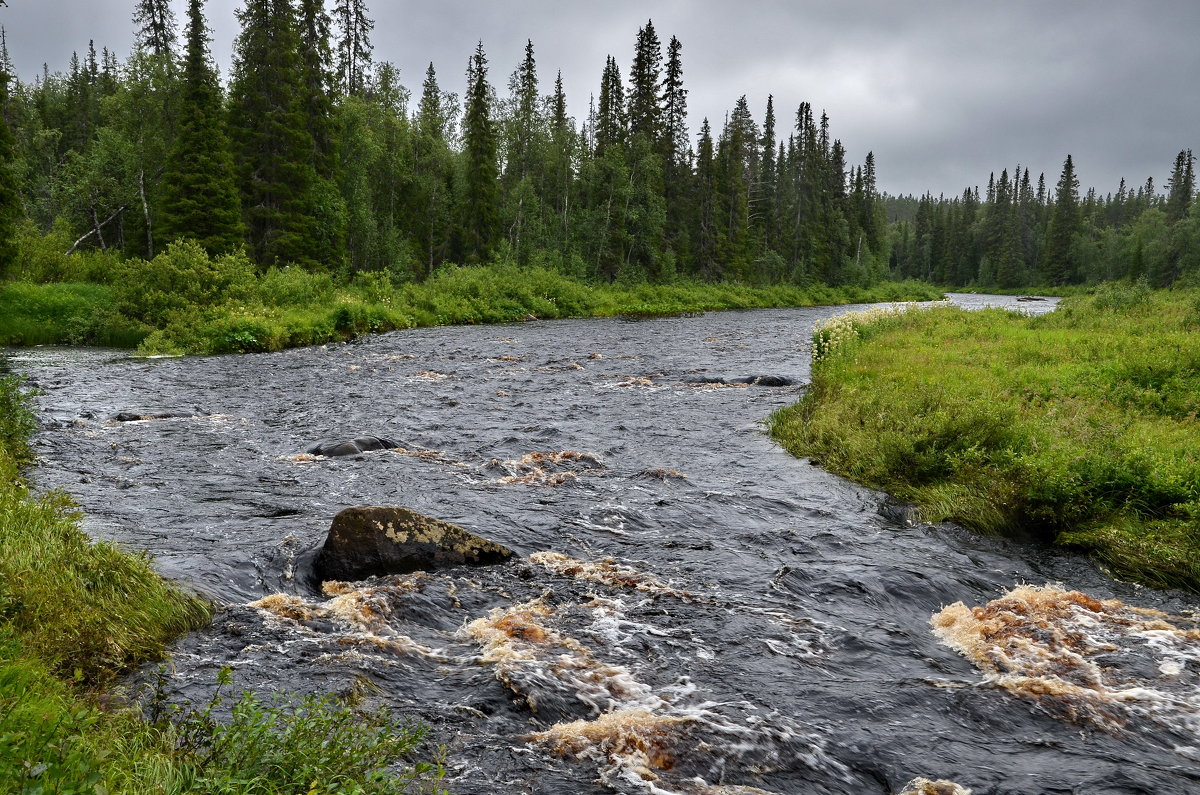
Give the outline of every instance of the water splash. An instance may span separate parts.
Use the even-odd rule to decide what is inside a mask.
[[[977,666],[993,684],[1036,703],[1053,713],[1114,732],[1138,718],[1193,735],[1200,732],[1200,632],[1195,621],[1148,609],[1132,607],[1118,600],[1099,600],[1080,592],[1051,587],[1020,586],[983,606],[970,608],[960,602],[945,608],[931,618],[936,636]]]
[[[924,778],[917,778],[906,784],[904,790],[898,795],[972,795],[972,790],[948,780],[931,780]]]

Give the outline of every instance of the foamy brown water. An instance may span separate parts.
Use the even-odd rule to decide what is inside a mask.
[[[977,666],[993,684],[1036,703],[1051,712],[1116,731],[1150,720],[1170,729],[1194,735],[1200,732],[1200,633],[1195,620],[1171,616],[1160,611],[1131,607],[1118,600],[1099,600],[1080,592],[1051,587],[1020,586],[981,607],[969,608],[959,601],[937,613],[931,622],[938,637]]]

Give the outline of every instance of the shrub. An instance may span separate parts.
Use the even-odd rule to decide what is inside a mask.
[[[253,294],[256,281],[254,266],[243,252],[228,254],[212,259],[197,241],[187,239],[171,243],[165,252],[150,260],[132,259],[122,263],[118,270],[119,277],[115,285],[118,309],[126,315],[160,327],[166,324],[175,313],[195,308],[215,305],[226,300],[244,299]]]
[[[426,729],[420,724],[395,718],[385,710],[365,710],[330,695],[310,695],[299,698],[277,694],[266,704],[250,692],[244,692],[232,705],[226,722],[215,716],[223,701],[220,688],[233,681],[228,667],[218,674],[219,688],[204,708],[178,715],[165,726],[175,738],[180,762],[190,769],[189,792],[218,794],[253,793],[402,793],[417,788],[429,792],[444,773],[439,762],[404,765],[425,740]]]

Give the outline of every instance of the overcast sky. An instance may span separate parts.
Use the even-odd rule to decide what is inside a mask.
[[[853,164],[875,151],[881,189],[894,193],[960,193],[964,187],[986,184],[988,173],[1022,164],[1054,186],[1067,152],[1073,154],[1083,186],[1114,192],[1122,175],[1134,186],[1151,176],[1161,188],[1180,149],[1200,149],[1200,8],[1199,0],[827,0],[809,3],[796,0],[409,0],[369,0],[376,59],[396,63],[406,86],[418,92],[428,62],[434,62],[443,88],[462,93],[466,60],[480,39],[490,60],[491,81],[503,94],[527,39],[532,39],[545,91],[561,68],[573,115],[585,117],[589,94],[596,93],[606,55],[613,54],[627,77],[637,30],[650,18],[664,44],[675,34],[681,42],[692,129],[707,115],[717,128],[742,93],[760,124],[771,93],[784,131],[802,100],[830,113],[832,133],[843,141]],[[124,56],[132,46],[131,0],[8,0],[0,18],[19,77],[29,82],[47,62],[52,72],[65,69],[73,50],[85,51],[90,38]],[[223,73],[227,73],[240,0],[207,0],[206,11],[214,36],[213,53]],[[182,22],[184,1],[173,3]]]

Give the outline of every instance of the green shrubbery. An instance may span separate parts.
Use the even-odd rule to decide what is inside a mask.
[[[241,252],[212,258],[195,241],[178,241],[150,261],[95,254],[63,256],[61,238],[29,239],[23,245],[21,280],[0,285],[0,344],[64,343],[139,346],[145,353],[212,353],[266,351],[347,339],[358,335],[419,326],[513,322],[531,315],[538,318],[669,314],[700,311],[937,298],[941,293],[920,283],[882,284],[871,288],[779,285],[766,287],[691,282],[591,284],[546,267],[519,267],[501,262],[489,266],[443,267],[422,283],[394,283],[385,272],[357,273],[341,279],[295,267],[272,268],[260,273]]]
[[[854,337],[815,364],[812,388],[801,403],[774,416],[772,431],[793,453],[813,457],[830,470],[915,502],[930,521],[949,519],[977,529],[1034,537],[1087,550],[1125,574],[1150,583],[1200,589],[1200,430],[1200,346],[1191,325],[1200,292],[1151,292],[1143,285],[1107,285],[1091,295],[1068,299],[1058,311],[1035,318],[994,310],[970,313],[951,308],[909,313],[879,326],[872,334]]]
[[[353,702],[331,696],[311,695],[300,698],[276,695],[266,704],[248,691],[232,702],[227,719],[215,715],[224,702],[220,688],[233,682],[230,669],[223,669],[218,676],[219,688],[204,708],[158,716],[154,726],[170,739],[181,773],[181,791],[219,795],[239,795],[243,793],[284,794],[444,792],[435,785],[442,775],[440,763],[408,762],[426,738],[425,726],[395,718],[385,710],[362,710]]]
[[[124,260],[115,269],[114,289],[118,311],[157,328],[190,316],[199,308],[246,300],[257,296],[258,281],[254,266],[242,252],[211,258],[196,241],[184,240],[170,244],[166,251],[150,261],[135,259]]]

